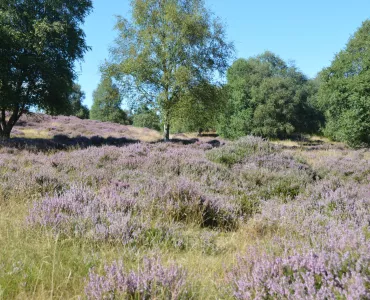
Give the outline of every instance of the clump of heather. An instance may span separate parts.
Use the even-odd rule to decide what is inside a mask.
[[[310,252],[306,254],[296,253],[290,256],[276,257],[271,257],[256,255],[240,258],[238,264],[229,275],[229,279],[233,290],[233,294],[236,299],[354,299],[368,299],[370,296],[370,279],[369,275],[370,269],[370,257],[368,253],[357,254],[352,252],[339,253],[333,252],[320,252],[318,253]]]
[[[304,154],[312,163],[318,174],[319,174],[323,177],[330,178],[341,178],[345,180],[352,181],[360,183],[370,183],[370,160],[365,157],[366,154],[368,154],[368,150],[358,150],[349,152],[347,151],[331,150],[331,152],[316,153],[314,152],[307,152]]]
[[[132,208],[135,204],[133,199],[123,197],[115,191],[110,189],[104,190],[98,195],[88,188],[83,186],[72,186],[69,190],[51,197],[47,196],[43,201],[35,203],[29,214],[28,221],[30,225],[39,225],[51,228],[55,233],[84,238],[89,237],[95,240],[119,240],[125,244],[129,243],[140,236],[143,231],[145,231],[148,226],[149,219],[144,220],[137,216]]]
[[[202,187],[195,183],[181,177],[176,181],[157,181],[152,184],[148,185],[147,190],[148,198],[152,204],[151,207],[154,211],[153,214],[160,214],[163,219],[171,219],[175,221],[193,222],[204,227],[211,227],[223,229],[235,229],[238,225],[240,209],[233,196],[226,197],[209,192],[206,188]]]
[[[186,286],[187,276],[185,270],[175,264],[165,267],[158,258],[150,259],[146,258],[143,262],[143,266],[136,271],[127,271],[121,261],[110,264],[104,266],[104,274],[98,274],[94,269],[90,271],[85,290],[86,295],[88,299],[166,299],[184,299],[187,293]]]
[[[297,196],[300,192],[304,191],[305,187],[317,179],[315,173],[308,165],[297,162],[294,157],[281,153],[274,153],[270,154],[254,155],[245,158],[241,163],[234,166],[233,169],[233,173],[237,176],[237,180],[241,183],[238,184],[251,191],[260,197],[260,199],[267,200],[276,197],[280,197],[286,201]]]
[[[176,181],[151,180],[143,181],[140,187],[136,187],[131,184],[120,181],[112,181],[109,185],[101,187],[97,192],[85,185],[75,185],[61,193],[57,193],[53,196],[46,196],[42,201],[34,203],[28,218],[29,224],[47,227],[60,234],[77,237],[91,238],[98,241],[118,240],[125,244],[133,242],[139,243],[146,235],[148,231],[161,231],[163,235],[167,235],[169,228],[179,222],[187,224],[192,223],[199,226],[228,230],[235,229],[239,221],[238,206],[230,199],[217,195],[208,193],[194,183],[181,178]]]
[[[313,249],[317,251],[324,249],[327,251],[352,251],[360,248],[368,238],[367,235],[370,218],[370,201],[369,186],[332,180],[328,181],[321,181],[309,187],[293,201],[285,203],[282,201],[262,201],[260,214],[256,215],[254,219],[256,226],[267,228],[278,228],[281,233],[280,236],[284,240],[281,244],[283,249],[287,250],[287,248],[293,249],[298,247],[298,242],[306,248]]]
[[[276,151],[276,147],[271,144],[266,140],[258,137],[250,136],[241,138],[233,143],[226,144],[225,146],[211,150],[207,152],[207,158],[214,162],[221,163],[228,165],[232,165],[240,162],[250,155],[257,154],[261,155],[270,153]]]

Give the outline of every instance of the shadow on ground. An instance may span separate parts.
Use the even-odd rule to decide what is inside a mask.
[[[99,147],[100,146],[110,145],[115,146],[122,146],[135,143],[139,143],[139,140],[124,138],[126,137],[118,138],[110,137],[104,138],[99,136],[87,137],[81,136],[73,137],[69,137],[65,135],[56,135],[50,139],[35,138],[33,139],[29,138],[15,137],[5,141],[0,141],[0,147],[6,147],[10,148],[23,149],[31,151],[41,151],[62,150],[66,150],[74,148],[82,149],[93,146]]]
[[[44,152],[56,150],[69,150],[74,148],[83,149],[90,147],[111,146],[119,147],[142,142],[139,140],[126,138],[124,137],[119,138],[111,137],[106,138],[99,136],[87,137],[81,136],[73,137],[69,137],[65,135],[56,135],[50,139],[14,137],[5,141],[0,141],[0,148],[2,147],[13,148],[21,150],[27,150],[33,152]],[[190,139],[172,139],[167,142],[171,143],[185,145],[190,145],[199,142],[199,139],[194,138]],[[206,142],[213,147],[218,147],[223,144],[218,140],[211,140]],[[156,142],[150,142],[153,144],[163,142],[163,139]]]

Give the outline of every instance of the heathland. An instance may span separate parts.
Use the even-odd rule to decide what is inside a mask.
[[[352,150],[343,145],[312,138],[304,141],[275,142],[252,136],[248,136],[233,142],[209,138],[176,139],[171,142],[156,142],[156,131],[67,117],[50,117],[42,114],[21,119],[14,131],[15,137],[0,146],[0,299],[169,299],[369,299],[370,250],[369,211],[370,151],[365,149]],[[117,135],[108,137],[113,130]]]

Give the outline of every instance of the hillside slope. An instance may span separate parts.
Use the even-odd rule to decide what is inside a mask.
[[[88,138],[99,136],[103,138],[111,137],[116,139],[120,138],[124,138],[132,140],[138,140],[148,142],[156,141],[161,139],[161,134],[157,131],[146,128],[139,128],[132,126],[107,122],[103,122],[92,120],[82,120],[76,117],[70,116],[51,116],[43,114],[24,115],[14,128],[12,134],[13,137],[39,138],[44,139],[53,139],[54,137],[63,135],[69,138],[74,138],[82,136]]]

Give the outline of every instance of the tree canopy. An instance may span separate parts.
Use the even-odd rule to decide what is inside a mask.
[[[174,113],[173,128],[178,131],[187,132],[197,131],[200,135],[204,130],[211,129],[216,129],[217,125],[218,117],[223,110],[225,101],[222,92],[221,86],[213,85],[206,81],[204,81],[193,87],[181,98],[175,106]]]
[[[247,59],[239,59],[228,69],[226,90],[228,95],[228,102],[219,125],[219,131],[224,137],[235,138],[249,134],[275,138],[284,138],[296,132],[315,132],[318,128],[318,114],[310,101],[314,88],[309,84],[309,80],[292,64],[288,64],[276,55],[270,52],[266,52],[261,55]]]
[[[227,69],[229,60],[233,47],[226,40],[225,32],[221,22],[206,9],[203,0],[131,0],[132,23],[123,17],[119,17],[116,27],[120,33],[111,52],[113,60],[105,66],[104,71],[114,76],[125,90],[125,95],[133,101],[148,102],[158,107],[165,127],[165,139],[169,139],[169,130],[174,114],[176,104],[181,101],[191,88],[204,81],[210,82],[215,80],[214,74],[218,72],[222,73]]]
[[[345,49],[339,52],[335,57],[331,65],[320,73],[321,86],[319,92],[318,101],[325,114],[326,120],[325,134],[335,140],[346,142],[352,146],[362,146],[370,144],[370,91],[369,87],[370,77],[370,20],[366,20],[349,41]]]
[[[0,136],[8,139],[12,128],[23,113],[32,107],[36,107],[55,112],[62,111],[68,103],[68,97],[75,75],[73,68],[76,60],[82,59],[84,54],[89,48],[86,44],[84,33],[80,26],[92,8],[92,0],[72,0],[68,1],[56,0],[52,1],[34,0],[25,1],[15,0],[2,0],[0,4],[0,110]],[[6,116],[9,111],[10,117]]]

